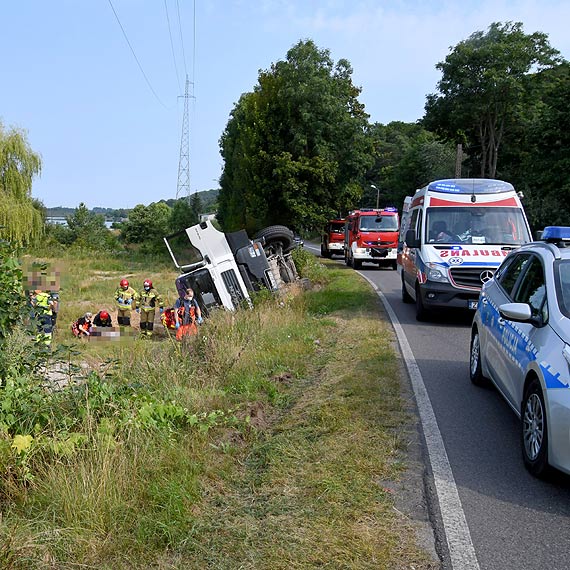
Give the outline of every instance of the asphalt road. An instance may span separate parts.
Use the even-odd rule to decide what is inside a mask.
[[[486,570],[535,569],[570,570],[570,478],[558,473],[543,482],[530,475],[523,466],[520,447],[518,419],[493,388],[476,388],[470,383],[468,368],[471,314],[458,312],[436,315],[431,322],[420,323],[415,320],[415,306],[401,303],[400,272],[364,264],[362,272],[379,287],[399,319],[418,365],[430,399],[449,460],[480,568]]]

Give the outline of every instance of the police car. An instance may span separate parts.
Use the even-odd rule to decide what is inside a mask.
[[[540,241],[527,244],[510,253],[500,266],[492,279],[483,285],[472,326],[470,357],[470,378],[475,385],[483,385],[490,379],[520,419],[520,432],[524,462],[528,470],[536,476],[543,476],[551,466],[570,474],[570,227],[551,227],[545,228]]]

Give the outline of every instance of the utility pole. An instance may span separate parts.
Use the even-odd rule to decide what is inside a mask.
[[[189,81],[188,76],[186,76],[184,100],[184,110],[182,126],[182,133],[181,137],[179,161],[176,199],[183,197],[190,199],[190,182],[189,159],[189,97]]]

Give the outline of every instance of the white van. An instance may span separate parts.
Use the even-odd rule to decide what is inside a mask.
[[[410,216],[400,259],[403,303],[416,302],[416,320],[424,320],[432,310],[445,307],[476,309],[481,285],[491,278],[503,259],[510,251],[531,240],[531,232],[518,194],[510,183],[491,179],[450,179],[435,181],[416,191],[409,206]]]

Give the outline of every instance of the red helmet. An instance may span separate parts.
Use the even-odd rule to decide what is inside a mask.
[[[109,314],[106,310],[102,310],[99,314],[101,319],[103,320],[107,320],[109,318]]]
[[[147,287],[151,288],[153,287],[152,281],[150,279],[146,279],[143,284],[143,287],[149,286]]]
[[[129,283],[127,279],[122,279],[120,282],[120,286],[123,287],[129,287]]]

